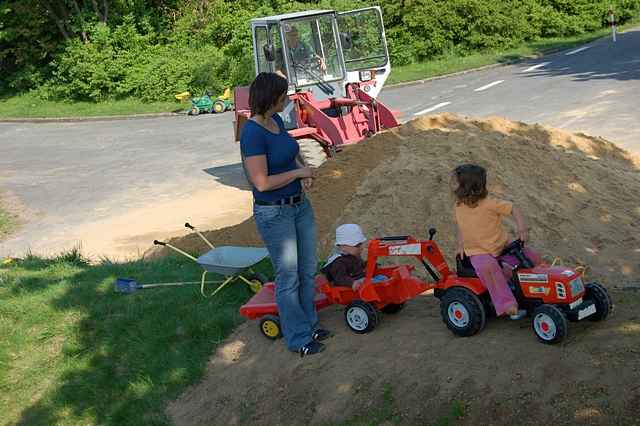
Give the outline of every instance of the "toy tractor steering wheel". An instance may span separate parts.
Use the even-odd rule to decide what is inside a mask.
[[[518,267],[527,268],[532,268],[534,265],[532,261],[525,255],[524,250],[524,243],[520,239],[516,239],[509,244],[504,248],[500,254],[500,256],[504,256],[509,255],[514,256],[518,261]]]

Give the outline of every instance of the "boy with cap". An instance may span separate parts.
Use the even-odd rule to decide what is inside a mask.
[[[366,274],[366,264],[361,258],[363,246],[367,240],[363,233],[361,228],[356,224],[344,224],[336,228],[336,250],[328,259],[322,271],[330,282],[336,286],[351,287],[355,292],[360,285]],[[374,282],[387,278],[383,276],[375,276]]]

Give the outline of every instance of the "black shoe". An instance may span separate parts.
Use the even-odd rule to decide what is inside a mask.
[[[325,345],[321,343],[314,341],[312,341],[299,349],[299,353],[301,358],[305,356],[305,355],[309,355],[316,354],[321,352],[325,349]]]
[[[312,333],[312,339],[315,341],[322,341],[328,339],[328,338],[333,336],[333,334],[328,330],[322,329],[318,329]]]

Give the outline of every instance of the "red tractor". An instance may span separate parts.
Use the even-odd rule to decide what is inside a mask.
[[[420,241],[410,236],[384,237],[370,240],[368,246],[367,269],[363,284],[356,292],[347,287],[333,287],[322,275],[317,278],[318,291],[315,299],[318,309],[334,304],[345,304],[345,322],[350,329],[358,334],[372,331],[380,321],[380,312],[390,314],[400,312],[406,301],[428,290],[433,290],[436,297],[440,299],[440,310],[443,321],[454,334],[460,336],[473,336],[485,327],[487,317],[495,312],[487,291],[475,274],[471,265],[461,261],[457,262],[457,274],[451,271],[433,237],[436,229],[429,229],[429,240]],[[596,283],[583,284],[580,273],[570,268],[543,264],[535,266],[524,256],[521,242],[515,241],[506,248],[504,254],[510,254],[516,257],[520,263],[514,268],[510,285],[521,308],[525,309],[531,318],[533,331],[541,342],[549,344],[560,342],[568,333],[568,321],[600,321],[605,319],[613,308],[611,299],[605,287]],[[240,313],[250,319],[261,318],[260,329],[269,339],[281,336],[274,294],[274,285],[269,283],[245,305],[241,307]],[[416,258],[425,268],[432,280],[425,281],[413,276],[414,265],[380,267],[377,263],[379,257],[408,256]],[[387,279],[376,283],[374,277],[384,275]]]
[[[376,99],[391,70],[380,8],[374,7],[347,12],[339,13],[329,10],[316,10],[252,19],[253,48],[256,74],[263,72],[277,72],[287,77],[289,84],[288,96],[290,101],[281,115],[288,131],[300,144],[302,155],[308,165],[317,167],[343,146],[356,143],[382,130],[399,126],[394,112]],[[235,92],[235,140],[239,141],[241,128],[250,116],[248,97],[248,87],[236,87]]]

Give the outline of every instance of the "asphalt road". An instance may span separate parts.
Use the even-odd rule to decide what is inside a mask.
[[[158,230],[164,216],[177,216],[167,210],[174,199],[187,199],[190,194],[205,194],[201,202],[213,214],[225,204],[225,195],[215,191],[230,187],[244,188],[237,144],[233,142],[232,113],[221,115],[184,116],[115,121],[63,123],[0,123],[0,192],[19,201],[26,223],[16,235],[0,244],[0,256],[19,255],[30,249],[37,253],[52,253],[70,247],[85,238],[78,229],[90,229],[93,234],[102,232],[99,225],[87,228],[91,224],[109,223],[110,218],[119,217],[118,227],[127,223],[126,212],[139,211],[137,220],[130,224],[141,236],[149,233],[141,214],[153,215]],[[471,116],[503,116],[510,119],[547,125],[602,136],[640,155],[640,29],[619,35],[616,44],[609,39],[602,39],[576,49],[557,53],[537,60],[434,80],[421,84],[392,88],[383,91],[381,98],[389,106],[402,112],[404,121],[419,115],[448,111]],[[106,250],[109,244],[99,247],[109,255],[128,253],[144,248],[144,242],[119,251]],[[104,228],[102,237],[108,241],[111,230]]]

